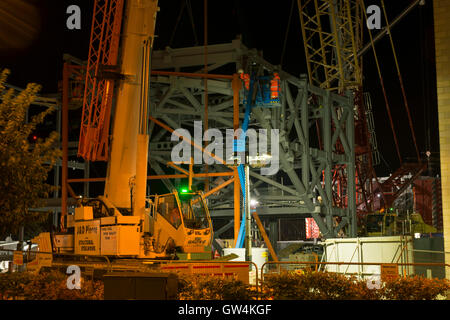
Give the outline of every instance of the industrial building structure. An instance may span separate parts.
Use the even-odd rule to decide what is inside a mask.
[[[437,93],[438,99],[439,123],[440,150],[441,168],[441,180],[442,198],[443,220],[444,248],[446,252],[450,249],[450,216],[448,213],[450,209],[449,196],[450,189],[449,184],[450,175],[448,161],[448,137],[449,128],[448,123],[448,113],[449,103],[448,90],[449,86],[448,79],[449,75],[448,70],[445,66],[448,64],[449,53],[448,48],[450,44],[450,27],[447,22],[450,14],[450,4],[446,1],[439,0],[433,1],[434,15],[435,40],[436,60]],[[450,264],[450,254],[445,253],[445,262]],[[450,271],[447,267],[446,272],[447,278],[450,273]]]

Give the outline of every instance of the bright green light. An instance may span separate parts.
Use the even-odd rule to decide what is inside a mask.
[[[181,191],[181,193],[188,193],[189,190],[186,188],[182,188]]]

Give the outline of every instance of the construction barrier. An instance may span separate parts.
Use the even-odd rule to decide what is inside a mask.
[[[256,278],[254,282],[256,286],[259,282],[258,277],[258,266],[253,262],[238,261],[234,262],[230,261],[190,261],[168,260],[144,260],[142,264],[153,264],[157,263],[159,267],[157,268],[162,272],[173,272],[181,274],[190,274],[207,275],[238,279],[247,284],[252,284],[253,280],[249,278],[250,264],[254,269]]]
[[[205,261],[193,260],[186,261],[182,260],[130,259],[116,259],[112,261],[108,256],[100,255],[80,255],[67,253],[57,254],[51,252],[29,251],[20,251],[9,249],[0,249],[0,251],[10,252],[11,257],[17,262],[24,266],[23,270],[38,271],[43,267],[66,268],[71,265],[78,265],[85,273],[87,272],[93,276],[94,269],[100,269],[106,272],[126,272],[130,271],[137,272],[168,272],[180,274],[193,274],[213,276],[218,276],[226,278],[232,278],[240,280],[244,283],[257,285],[259,283],[258,276],[259,273],[257,265],[253,262],[237,261],[217,261],[209,260]],[[255,279],[250,279],[250,266],[252,266]]]
[[[13,258],[12,262],[16,265],[23,265],[28,271],[39,271],[43,267],[63,267],[75,264],[79,265],[81,267],[86,267],[88,268],[97,265],[110,272],[113,270],[111,261],[107,256],[101,255],[80,255],[68,253],[60,253],[56,254],[52,252],[30,251],[21,251],[9,249],[0,249],[0,251],[9,252]],[[100,259],[105,261],[106,265],[104,263],[92,261],[88,261],[88,259]],[[58,257],[57,262],[52,258]]]
[[[370,273],[366,272],[354,273],[350,273],[346,271],[340,272],[336,272],[346,275],[356,276],[361,279],[367,276],[379,275],[381,278],[398,277],[402,276],[404,277],[408,275],[404,271],[404,267],[410,266],[415,267],[450,267],[450,264],[440,263],[392,263],[370,262],[326,262],[296,261],[270,261],[263,264],[261,268],[261,277],[260,275],[261,283],[264,279],[264,269],[266,266],[275,265],[277,266],[275,273],[280,273],[283,265],[297,265],[299,270],[308,267],[316,271],[320,271],[322,266],[332,265],[341,266],[348,266],[352,265],[361,266],[379,266],[379,273]],[[284,271],[288,271],[285,268]]]

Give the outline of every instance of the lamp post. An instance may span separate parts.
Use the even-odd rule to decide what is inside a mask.
[[[248,161],[246,161],[245,166],[245,217],[246,221],[245,225],[246,231],[245,246],[245,255],[246,261],[252,261],[251,236],[251,225],[250,202],[250,193],[249,189],[250,185],[249,172],[249,166]]]

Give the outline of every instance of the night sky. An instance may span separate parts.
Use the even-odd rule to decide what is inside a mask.
[[[8,82],[13,85],[23,87],[29,82],[39,83],[43,86],[42,93],[55,93],[62,74],[62,55],[66,52],[83,60],[87,59],[93,0],[33,0],[27,2],[35,5],[35,14],[33,18],[37,27],[34,37],[25,48],[11,49],[4,38],[6,32],[0,32],[0,68],[9,68],[11,72]],[[392,33],[394,38],[420,151],[431,150],[434,158],[439,160],[439,148],[435,75],[432,1],[428,0],[424,7],[417,7],[410,13],[394,28]],[[213,44],[230,42],[240,34],[246,46],[263,50],[265,59],[273,64],[279,64],[292,2],[288,0],[278,1],[230,1],[216,1],[209,1],[208,25],[208,43]],[[160,49],[170,45],[175,48],[196,45],[203,45],[203,0],[191,0],[192,9],[196,31],[194,35],[189,17],[185,11],[171,42],[172,36],[182,0],[159,0],[160,9],[157,18],[155,49]],[[364,55],[364,90],[369,91],[372,97],[378,145],[383,158],[381,164],[376,167],[378,175],[385,175],[398,167],[399,163],[397,157],[379,80],[374,63],[373,54],[371,50]],[[403,159],[414,158],[415,153],[404,107],[388,37],[377,43],[377,50]],[[295,76],[306,72],[306,67],[297,6],[295,2],[283,63],[283,69]],[[72,4],[80,5],[82,17],[82,30],[66,30],[66,7]],[[385,0],[390,21],[399,14],[413,0]],[[26,21],[31,21],[28,11],[16,10],[17,17]],[[379,4],[379,0],[365,0],[366,5]],[[19,3],[25,0],[4,0],[4,6],[10,1]],[[0,15],[0,21],[6,17]],[[365,42],[369,39],[366,33]],[[17,38],[12,32],[11,37]]]

